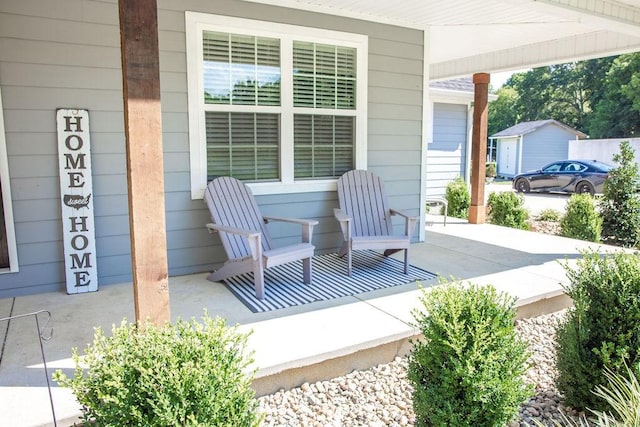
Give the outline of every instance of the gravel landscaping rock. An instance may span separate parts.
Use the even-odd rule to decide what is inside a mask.
[[[543,221],[535,219],[530,219],[532,220],[527,221],[531,231],[545,233],[545,234],[560,235],[561,231],[560,222],[558,221]]]
[[[265,416],[263,426],[311,426],[315,427],[388,426],[414,426],[415,416],[412,405],[412,388],[407,379],[407,359],[398,357],[393,362],[362,371],[356,371],[344,376],[311,384],[306,383],[297,388],[279,392],[259,398],[260,407]],[[561,413],[574,420],[579,414],[570,408],[565,407],[554,385],[554,379],[556,375],[554,359],[555,325],[565,311],[518,321],[516,327],[519,335],[528,343],[531,353],[531,365],[525,380],[535,386],[535,395],[521,407],[518,419],[511,422],[508,427],[522,427],[538,422],[546,426],[554,426],[554,420],[561,421]]]

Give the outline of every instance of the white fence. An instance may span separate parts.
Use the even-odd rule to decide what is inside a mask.
[[[629,141],[635,153],[636,163],[640,158],[640,138],[620,138],[618,139],[602,139],[592,140],[588,139],[580,140],[573,140],[569,141],[568,158],[571,159],[597,160],[615,166],[613,159],[613,155],[619,152],[619,146],[622,141]]]

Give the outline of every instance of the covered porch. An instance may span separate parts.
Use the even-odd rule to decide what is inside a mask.
[[[419,284],[411,283],[368,293],[263,313],[253,313],[221,284],[208,282],[204,273],[171,278],[172,319],[200,317],[205,308],[211,316],[222,316],[230,325],[239,324],[242,331],[253,331],[248,342],[255,353],[255,366],[258,370],[254,383],[257,396],[341,375],[387,362],[408,351],[410,339],[418,335],[412,325],[411,309],[418,307],[419,285],[426,287],[438,284],[436,279]],[[572,264],[580,255],[580,251],[590,248],[603,253],[615,248],[549,235],[484,224],[474,224],[449,218],[445,227],[439,217],[428,218],[425,242],[412,245],[411,264],[436,273],[443,278],[452,277],[478,284],[489,284],[518,298],[519,316],[529,317],[558,310],[567,306],[569,301],[562,291],[566,273],[561,264],[566,258]],[[125,317],[134,320],[133,296],[129,282],[70,298],[58,292],[0,300],[0,317],[42,310],[52,311],[49,326],[54,330],[53,338],[44,344],[49,373],[57,368],[72,373],[71,347],[82,349],[93,340],[93,327],[99,326],[108,331]],[[0,370],[0,401],[4,402],[3,422],[12,425],[36,426],[51,423],[52,417],[37,337],[33,319],[20,319],[1,326],[0,335],[4,344]],[[53,385],[53,394],[58,425],[71,425],[79,412],[70,391]]]
[[[125,317],[131,321],[149,316],[156,320],[199,317],[205,310],[253,332],[250,341],[257,362],[256,392],[262,394],[385,362],[408,350],[408,340],[417,333],[410,323],[419,292],[415,283],[360,295],[259,314],[252,313],[222,286],[205,281],[206,273],[189,274],[211,265],[210,248],[220,253],[220,246],[205,240],[208,217],[201,199],[192,195],[189,135],[189,77],[186,51],[196,38],[187,36],[186,12],[256,20],[335,32],[355,32],[370,38],[370,52],[363,63],[368,101],[363,103],[364,122],[371,125],[362,138],[361,163],[393,179],[399,203],[422,214],[429,174],[426,161],[433,132],[432,104],[426,87],[430,81],[475,75],[478,98],[485,107],[490,73],[640,50],[640,17],[637,0],[580,2],[560,0],[405,2],[400,6],[383,1],[258,1],[218,0],[209,2],[130,2],[90,1],[43,4],[32,1],[3,3],[1,11],[4,45],[0,60],[1,112],[6,117],[0,128],[0,146],[8,146],[8,155],[0,152],[0,171],[6,207],[14,203],[17,232],[13,235],[13,215],[7,218],[13,258],[11,271],[0,278],[0,290],[11,297],[0,300],[0,317],[49,309],[55,334],[44,346],[49,370],[72,369],[70,350],[91,343],[95,325],[108,330]],[[449,222],[425,228],[412,248],[411,263],[444,276],[491,284],[518,297],[521,316],[551,311],[568,304],[560,286],[565,274],[558,260],[575,260],[588,243],[492,226]],[[70,297],[62,293],[63,257],[56,183],[53,110],[80,105],[92,112],[98,231],[102,286],[99,291]],[[43,425],[52,421],[34,322],[24,318],[0,325],[0,398],[3,425]],[[320,217],[328,227],[319,242],[325,248],[335,247],[336,226],[330,213],[336,192],[328,185],[323,193],[309,189],[288,193],[281,188],[262,197],[275,213],[295,202],[304,217]],[[473,195],[476,217],[483,217],[485,112],[477,108],[474,124]],[[58,425],[71,424],[78,410],[68,390],[53,387]]]

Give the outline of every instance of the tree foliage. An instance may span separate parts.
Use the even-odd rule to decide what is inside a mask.
[[[535,68],[526,72],[513,74],[503,87],[496,92],[497,99],[491,102],[489,109],[489,136],[520,122],[549,119],[554,119],[586,133],[592,138],[634,137],[640,135],[640,52],[623,55]]]
[[[518,102],[518,92],[512,86],[504,86],[496,91],[497,99],[491,102],[488,114],[488,135],[492,135],[516,124],[519,122],[520,118],[516,111],[516,106]]]
[[[612,157],[617,166],[609,172],[609,177],[606,182],[604,189],[603,199],[601,203],[601,214],[603,219],[602,236],[605,242],[616,244],[627,247],[636,246],[640,240],[640,196],[638,192],[638,184],[640,180],[640,175],[638,165],[635,161],[635,152],[628,141],[621,141],[620,146],[620,151]]]
[[[595,138],[611,138],[634,137],[640,135],[640,85],[640,53],[620,55],[614,59],[606,74],[602,90],[602,99],[596,106],[592,120],[589,124],[588,130]]]

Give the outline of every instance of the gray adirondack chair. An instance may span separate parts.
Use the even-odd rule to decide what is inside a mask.
[[[220,281],[233,276],[253,271],[256,298],[264,299],[264,269],[298,260],[303,260],[303,282],[310,285],[312,279],[312,259],[315,247],[311,244],[313,228],[319,221],[287,218],[262,216],[249,187],[238,180],[230,177],[220,177],[211,181],[205,191],[204,198],[211,215],[212,222],[206,225],[210,232],[218,232],[227,255],[228,259],[222,267],[208,275],[207,280]],[[266,225],[267,221],[283,221],[302,225],[302,243],[277,248],[273,246]]]
[[[344,174],[338,179],[337,188],[339,203],[339,208],[334,209],[334,216],[339,221],[344,240],[343,244],[339,252],[340,256],[347,255],[347,273],[351,277],[352,269],[352,251],[364,249],[375,249],[384,250],[384,255],[387,256],[404,249],[404,273],[408,275],[410,241],[418,218],[401,211],[388,208],[382,180],[372,172],[361,170],[353,170]],[[391,215],[401,215],[405,220],[405,229],[404,234],[393,234]]]

